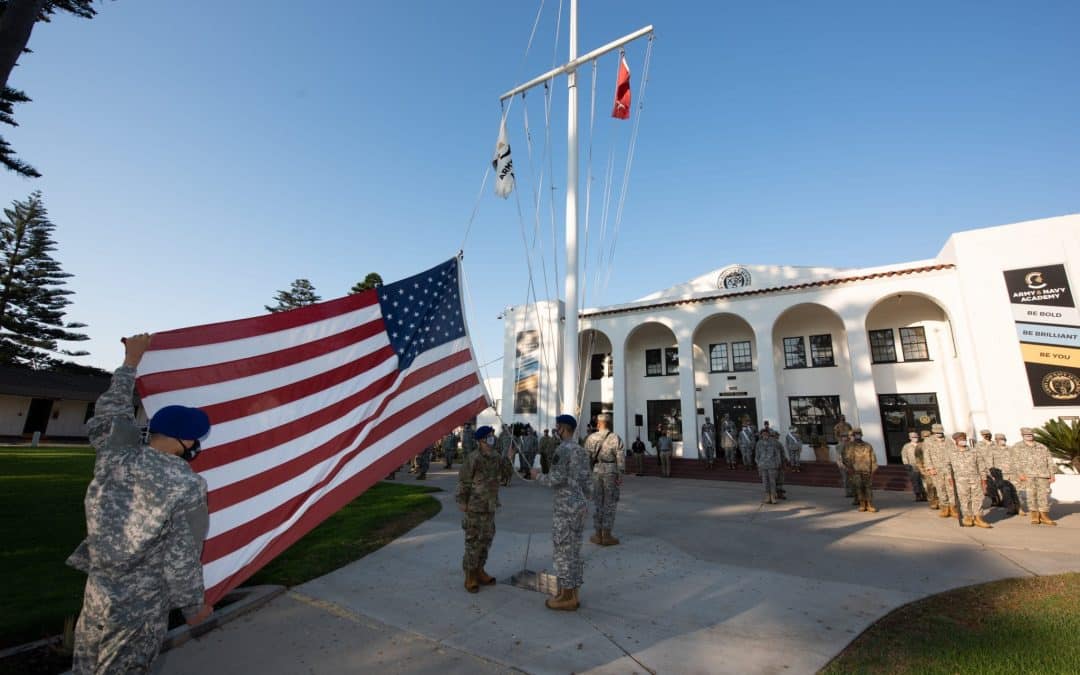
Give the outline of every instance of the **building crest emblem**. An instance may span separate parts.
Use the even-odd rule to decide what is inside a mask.
[[[748,270],[740,264],[723,269],[719,276],[717,283],[719,289],[738,289],[750,286],[751,282],[751,276]]]
[[[1072,373],[1058,370],[1050,372],[1042,378],[1041,385],[1044,393],[1054,400],[1065,401],[1072,401],[1080,398],[1080,377]]]

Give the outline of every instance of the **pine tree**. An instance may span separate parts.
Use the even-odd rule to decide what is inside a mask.
[[[356,282],[349,291],[349,294],[355,294],[379,286],[383,285],[383,278],[377,273],[373,272],[367,274],[362,282]]]
[[[319,302],[321,298],[315,293],[315,288],[308,279],[301,278],[293,281],[288,291],[281,290],[276,293],[274,299],[277,304],[273,306],[264,306],[267,311],[273,313],[289,310]]]
[[[57,361],[50,355],[83,356],[89,352],[62,350],[58,343],[88,340],[88,335],[72,331],[86,326],[80,323],[64,323],[63,319],[73,291],[60,288],[72,275],[62,271],[61,264],[50,256],[56,247],[52,235],[55,225],[49,220],[40,192],[35,192],[25,201],[15,201],[11,208],[4,209],[4,219],[0,221],[0,363],[11,365],[26,365],[38,368],[52,367]]]

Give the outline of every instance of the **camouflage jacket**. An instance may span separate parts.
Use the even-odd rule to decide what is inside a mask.
[[[949,459],[951,452],[950,443],[943,438],[938,438],[932,435],[923,442],[923,447],[924,461],[929,469],[933,469],[937,471],[939,475],[946,475],[950,464]]]
[[[556,513],[571,513],[586,507],[592,495],[592,474],[588,454],[581,446],[572,441],[562,441],[551,460],[550,472],[536,477],[539,484],[554,488],[554,507]]]
[[[757,435],[753,428],[749,426],[744,426],[740,431],[737,438],[737,443],[740,448],[755,448],[757,441]]]
[[[539,452],[542,456],[551,457],[559,444],[557,439],[552,436],[548,435],[546,436],[542,436],[539,440]]]
[[[980,439],[976,444],[974,448],[975,452],[979,455],[986,470],[988,470],[992,465],[993,442]]]
[[[468,454],[459,468],[458,483],[455,498],[457,503],[470,512],[494,512],[501,506],[498,497],[500,483],[508,479],[512,469],[510,461],[493,450],[489,451],[480,450]]]
[[[457,436],[453,433],[448,433],[443,438],[441,442],[441,448],[444,453],[449,452],[454,452],[457,448]]]
[[[734,423],[730,419],[721,421],[721,444],[727,447],[733,447],[738,444],[736,438],[738,432]]]
[[[1023,475],[1027,478],[1050,478],[1057,470],[1048,448],[1043,443],[1035,442],[1029,447],[1024,442],[1020,441],[1012,446],[1016,472]]]
[[[916,466],[916,455],[917,443],[908,442],[901,448],[901,457],[903,465]]]
[[[716,448],[716,438],[715,427],[710,423],[705,423],[701,429],[701,440],[704,448]]]
[[[784,445],[788,452],[793,453],[801,452],[803,444],[801,439],[792,431],[788,431],[784,437]]]
[[[612,431],[598,431],[589,435],[585,442],[584,447],[589,456],[591,461],[595,461],[594,472],[599,473],[614,473],[621,474],[625,472],[625,447],[621,438]]]
[[[755,448],[755,462],[760,469],[776,469],[780,467],[782,450],[779,442],[769,437],[758,441]]]
[[[136,369],[123,366],[115,371],[109,389],[97,400],[94,417],[88,422],[88,436],[96,452],[94,474],[84,500],[88,536],[68,559],[67,564],[101,580],[103,586],[125,596],[125,603],[144,604],[147,611],[159,606],[180,607],[189,615],[201,608],[204,594],[201,554],[208,526],[205,479],[193,472],[185,460],[144,445],[134,416],[133,393]],[[125,610],[136,614],[140,610],[129,605]]]
[[[478,449],[478,442],[471,431],[466,431],[463,435],[461,445],[463,453],[470,453]]]
[[[1002,474],[1010,476],[1016,472],[1017,467],[1014,461],[1014,451],[1012,447],[1007,445],[999,445],[995,443],[991,450],[990,467],[996,468],[1001,470]]]
[[[953,479],[958,483],[974,483],[983,480],[988,468],[984,463],[982,456],[975,450],[966,446],[954,446],[949,456],[949,462],[952,472]]]
[[[849,470],[858,473],[871,473],[876,471],[877,465],[876,457],[872,447],[864,441],[852,441],[845,447],[843,458],[845,467]]]

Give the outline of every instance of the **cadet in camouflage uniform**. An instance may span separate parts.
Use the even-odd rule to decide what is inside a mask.
[[[743,465],[745,470],[752,470],[753,466],[753,457],[758,439],[754,429],[751,424],[749,418],[746,418],[740,431],[738,437],[738,444]]]
[[[522,454],[524,462],[523,476],[527,477],[531,471],[535,462],[536,455],[538,454],[539,444],[535,431],[531,426],[527,424],[522,439]]]
[[[443,455],[446,469],[451,469],[457,450],[458,439],[453,430],[450,430],[442,440],[441,448]]]
[[[803,443],[799,435],[797,426],[790,427],[783,440],[788,461],[793,471],[796,472],[801,472],[801,456]]]
[[[925,440],[930,434],[929,430],[922,430],[919,434],[919,440],[916,446],[915,453],[916,465],[920,473],[923,487],[925,491],[929,509],[936,510],[940,507],[938,494],[932,477],[930,473],[930,466],[924,450],[924,444]]]
[[[986,496],[991,497],[991,506],[1001,506],[1001,497],[996,488],[996,482],[989,473],[993,465],[991,455],[994,444],[992,438],[991,430],[984,429],[979,432],[981,437],[975,444],[974,449],[979,456],[987,472],[985,476],[986,484]]]
[[[944,437],[943,427],[939,424],[934,424],[931,429],[932,433],[923,443],[924,460],[929,468],[929,472],[936,490],[940,507],[939,516],[943,518],[959,515],[959,510],[954,511],[950,479],[950,465],[949,458],[951,453],[950,444]]]
[[[715,462],[716,454],[716,430],[709,417],[705,421],[701,428],[701,438],[703,453],[703,457],[706,468],[712,468]]]
[[[901,454],[902,462],[907,470],[913,490],[915,501],[926,501],[926,495],[923,486],[921,474],[916,462],[916,451],[918,444],[918,432],[909,430],[908,435],[909,441],[902,447]]]
[[[550,467],[550,462],[559,443],[555,437],[549,434],[549,429],[544,429],[544,434],[539,440],[539,452],[541,459],[541,469],[544,474],[549,473]]]
[[[461,441],[462,457],[462,462],[470,454],[478,449],[478,443],[475,438],[475,434],[473,429],[471,423],[466,423],[463,429]]]
[[[611,418],[609,414],[601,414],[598,418],[598,430],[587,437],[584,447],[593,465],[594,480],[593,491],[594,504],[593,509],[595,533],[589,538],[592,543],[605,546],[617,545],[621,541],[612,534],[619,498],[622,476],[625,472],[625,447],[622,439],[610,430]]]
[[[990,472],[991,478],[995,483],[994,489],[1001,497],[1002,504],[1009,515],[1017,515],[1019,508],[1015,485],[1018,479],[1013,459],[1014,453],[1008,445],[1004,434],[999,433],[994,435],[994,444],[991,449],[990,456],[991,467]]]
[[[765,432],[756,443],[754,459],[761,477],[765,493],[763,503],[770,504],[776,503],[777,493],[777,475],[780,467],[782,450],[780,445],[773,437],[771,433]]]
[[[498,497],[499,485],[507,474],[512,470],[507,459],[499,455],[494,446],[494,429],[489,426],[482,426],[474,432],[474,437],[479,443],[478,451],[469,453],[460,467],[455,500],[463,513],[462,528],[465,533],[465,547],[462,565],[465,576],[464,588],[471,593],[477,593],[480,585],[490,585],[496,582],[484,569],[490,547],[495,534],[495,513],[500,505]]]
[[[151,419],[149,445],[144,445],[134,417],[133,392],[137,367],[152,338],[148,334],[127,337],[124,364],[115,371],[109,389],[96,401],[94,417],[88,421],[88,436],[96,452],[94,475],[84,498],[87,536],[66,563],[88,575],[81,612],[76,625],[72,672],[76,674],[146,672],[157,655],[167,629],[168,611],[179,606],[191,626],[201,621],[213,611],[205,604],[201,555],[208,524],[205,480],[191,470],[187,462],[199,453],[199,439],[207,434],[211,425],[204,411],[175,405],[160,409]]]
[[[842,413],[833,428],[834,436],[836,440],[837,464],[841,479],[841,485],[845,490],[846,496],[853,498],[856,505],[858,500],[853,487],[848,479],[849,474],[844,462],[845,449],[847,444],[850,440],[850,436],[852,432],[852,426],[847,422],[845,417]]]
[[[847,444],[844,453],[844,462],[849,475],[849,481],[853,487],[860,512],[878,512],[873,503],[872,478],[878,466],[872,446],[862,440],[862,429],[856,428],[851,431],[852,440]]]
[[[438,445],[438,441],[431,446],[427,446],[416,458],[417,462],[416,480],[426,480],[426,474],[430,466],[431,459],[434,451],[434,446]]]
[[[1021,428],[1022,441],[1014,445],[1014,461],[1019,462],[1020,481],[1026,481],[1027,499],[1030,509],[1032,524],[1057,525],[1049,516],[1049,506],[1050,486],[1055,480],[1055,466],[1048,448],[1044,445],[1035,441],[1032,428]]]
[[[736,451],[738,447],[737,438],[738,432],[734,423],[726,413],[722,419],[720,429],[720,444],[724,451],[725,461],[730,469],[736,468]]]
[[[586,515],[593,486],[592,473],[587,452],[573,440],[577,424],[575,418],[569,415],[559,415],[556,419],[558,435],[562,441],[552,459],[551,472],[542,475],[537,469],[532,469],[532,476],[539,484],[554,488],[553,539],[553,560],[559,586],[559,593],[556,597],[547,599],[545,603],[549,609],[574,611],[580,606],[579,589],[583,582],[583,560],[581,556],[581,547]]]
[[[960,524],[963,527],[977,526],[981,528],[992,528],[981,516],[981,508],[986,486],[986,468],[981,455],[969,446],[966,433],[957,432],[952,435],[954,444],[949,459],[951,470],[950,485],[955,489],[957,496],[957,505],[961,519]]]

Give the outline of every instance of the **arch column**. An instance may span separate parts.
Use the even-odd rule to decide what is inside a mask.
[[[679,338],[677,343],[679,352],[679,385],[680,405],[682,413],[682,426],[683,444],[682,457],[689,458],[697,458],[699,454],[698,448],[697,401],[694,372],[693,331],[679,331],[684,334]]]
[[[757,358],[759,385],[759,405],[761,413],[760,422],[769,421],[772,428],[780,429],[780,421],[777,379],[771,326],[775,323],[775,317],[771,320],[762,322],[754,325],[766,325],[771,327],[767,330],[755,331],[755,347],[757,351]]]
[[[858,308],[851,313],[846,313],[842,316],[847,340],[854,398],[856,403],[855,418],[849,420],[850,425],[863,429],[863,438],[874,448],[877,461],[881,466],[887,463],[883,431],[880,418],[880,412],[871,364],[870,344],[865,324],[867,313],[863,308]]]

